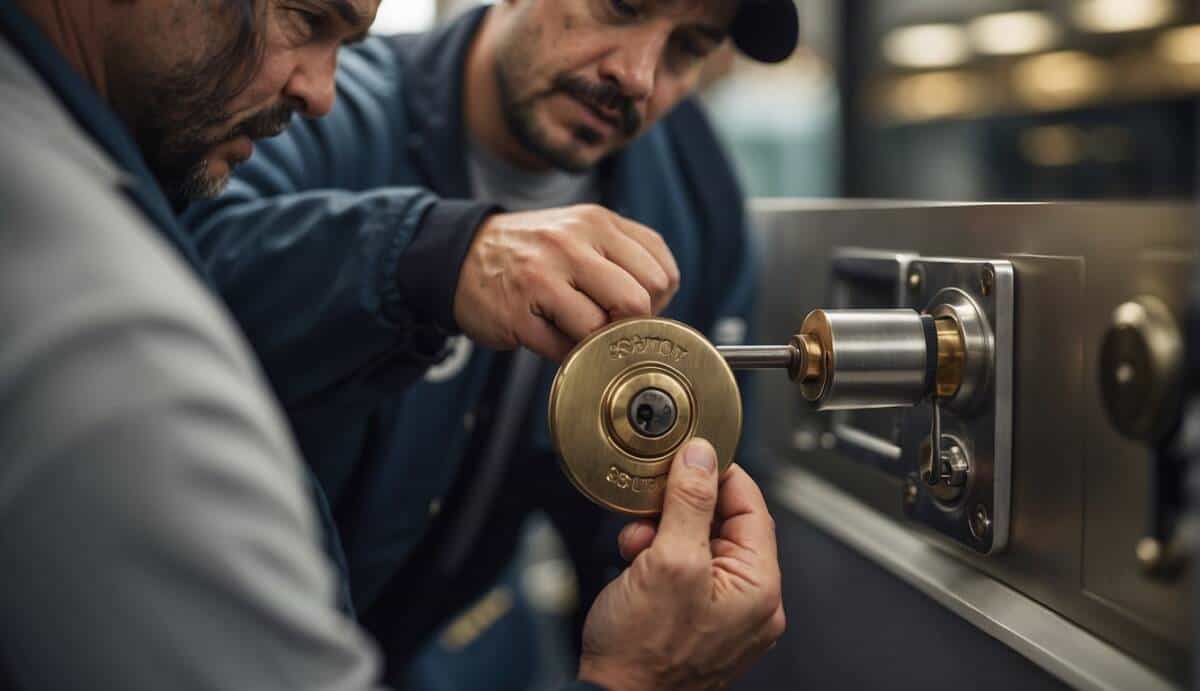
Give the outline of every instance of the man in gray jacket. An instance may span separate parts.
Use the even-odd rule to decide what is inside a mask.
[[[357,18],[287,54],[263,39],[261,8],[247,2],[29,0],[0,3],[0,323],[0,559],[5,571],[0,596],[0,689],[359,689],[371,687],[380,669],[372,645],[335,606],[337,581],[322,551],[308,480],[288,430],[244,340],[194,264],[190,247],[175,225],[171,201],[216,191],[237,161],[248,157],[251,137],[276,131],[294,109],[316,116],[331,108],[333,59],[342,40],[366,30],[376,0],[353,0]],[[281,14],[270,22],[300,21]]]
[[[219,191],[233,166],[250,155],[253,138],[277,132],[293,110],[317,117],[332,107],[332,76],[339,44],[363,33],[376,7],[376,0],[19,0],[0,3],[0,294],[0,561],[6,568],[0,595],[0,687],[7,689],[367,689],[378,683],[378,656],[352,620],[338,609],[337,581],[322,550],[320,517],[293,443],[244,341],[215,299],[187,239],[175,224],[172,204]],[[621,548],[635,563],[596,606],[580,675],[610,688],[687,688],[719,682],[774,641],[782,630],[778,569],[769,516],[753,483],[735,469],[718,484],[710,448],[698,441],[674,466],[662,525],[624,534]],[[719,537],[708,544],[713,516],[718,517]]]

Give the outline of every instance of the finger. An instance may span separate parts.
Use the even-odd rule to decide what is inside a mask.
[[[516,336],[518,343],[541,356],[556,362],[561,362],[573,347],[574,341],[566,336],[552,323],[546,319],[536,314],[530,313],[518,324]]]
[[[666,301],[655,309],[655,314],[662,310],[678,290],[681,278],[681,273],[672,252],[660,234],[646,226],[626,218],[616,217],[618,226],[621,230],[641,245],[653,256],[668,278],[669,287]]]
[[[555,326],[558,331],[573,342],[580,341],[609,322],[609,314],[585,294],[564,281],[550,281],[535,298],[536,311]]]
[[[659,260],[642,244],[629,234],[622,231],[620,225],[614,225],[615,232],[598,232],[594,246],[599,253],[628,272],[651,296],[651,309],[655,314],[672,297],[677,286],[677,281],[673,282]]]
[[[754,481],[740,466],[732,464],[722,478],[716,515],[721,523],[719,533],[721,538],[732,542],[755,553],[777,561],[777,548],[774,524],[761,491]]]
[[[717,501],[718,485],[716,453],[710,443],[702,439],[693,439],[676,453],[669,471],[664,499],[663,513],[659,524],[655,547],[662,545],[665,551],[679,550],[684,554],[701,546],[708,555],[708,537]]]
[[[573,258],[573,281],[576,288],[604,309],[612,320],[628,317],[650,316],[652,306],[650,293],[626,270],[606,258],[589,245],[587,252]]]
[[[650,520],[639,520],[630,523],[623,528],[618,537],[618,544],[620,555],[628,562],[632,562],[641,552],[650,547],[657,533],[657,526]]]

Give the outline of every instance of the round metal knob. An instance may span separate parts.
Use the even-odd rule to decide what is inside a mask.
[[[1173,316],[1162,301],[1152,296],[1143,296],[1119,306],[1112,315],[1112,322],[1105,334],[1100,353],[1100,385],[1110,420],[1121,433],[1133,439],[1152,441],[1159,439],[1173,424],[1179,396],[1183,356],[1183,341]]]
[[[679,322],[654,317],[619,321],[599,331],[577,345],[560,366],[551,389],[549,405],[550,432],[564,473],[585,496],[605,508],[629,515],[648,516],[661,512],[666,476],[675,451],[695,435],[707,439],[717,451],[719,470],[731,464],[741,431],[741,399],[734,374],[719,351],[697,331]]]

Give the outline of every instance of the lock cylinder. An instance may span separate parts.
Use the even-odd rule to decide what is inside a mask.
[[[908,309],[883,310],[815,310],[807,316],[798,332],[786,346],[727,347],[719,350],[733,369],[778,367],[787,369],[791,378],[797,382],[804,397],[820,410],[841,410],[915,406],[932,394],[940,398],[953,398],[961,388],[967,356],[965,340],[958,321],[952,316],[937,317]]]
[[[853,310],[827,311],[817,310],[808,316],[801,327],[798,340],[816,342],[823,356],[819,376],[802,378],[798,382],[803,395],[820,410],[857,409],[910,406],[918,404],[930,389],[935,369],[936,351],[936,331],[931,317],[923,317],[913,310]]]

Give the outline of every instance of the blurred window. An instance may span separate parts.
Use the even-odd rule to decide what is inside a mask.
[[[1190,198],[1196,182],[1196,97],[1200,92],[1200,25],[1195,3],[1176,0],[848,0],[840,34],[849,38],[844,54],[859,57],[842,76],[847,103],[843,192],[854,196],[986,200]]]
[[[778,65],[758,64],[727,50],[722,71],[704,90],[703,99],[751,197],[834,196],[838,190],[838,99],[833,70],[829,62],[806,45],[801,47],[791,59]]]

